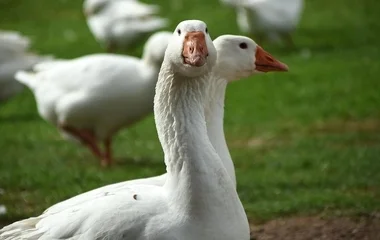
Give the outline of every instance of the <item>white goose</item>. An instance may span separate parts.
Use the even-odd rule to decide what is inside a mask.
[[[250,39],[243,37],[230,35],[220,37],[214,41],[220,55],[218,62],[218,68],[216,70],[226,67],[231,70],[224,69],[227,75],[221,74],[215,74],[208,91],[216,96],[206,105],[219,105],[215,112],[210,108],[208,113],[216,116],[209,121],[219,120],[215,122],[219,127],[209,129],[209,133],[218,131],[223,134],[223,122],[218,119],[217,115],[220,114],[219,118],[223,119],[223,111],[224,93],[227,81],[231,81],[236,77],[248,76],[255,71],[264,71],[287,70],[286,65],[282,64],[274,59],[260,48]],[[76,206],[85,205],[84,202],[91,203],[96,199],[102,198],[106,195],[111,195],[130,191],[128,184],[120,185],[115,184],[108,186],[110,191],[98,191],[98,194],[95,194],[96,190],[83,194],[49,208],[45,213],[36,219],[31,219],[22,221],[9,226],[0,231],[5,236],[20,236],[22,232],[35,227],[36,222],[46,218],[50,218],[53,215],[62,215],[62,212],[75,209]],[[159,181],[154,181],[152,177],[153,182],[143,178],[139,183],[154,184],[158,183],[163,184],[166,175],[161,175]],[[211,235],[211,237],[197,238],[196,234],[189,237],[189,239],[219,239],[217,235]],[[233,238],[228,238],[228,236],[221,236],[226,237],[221,239],[248,239],[244,233]],[[231,63],[237,60],[232,56],[239,56],[238,60],[245,61],[241,64],[236,64],[231,67]],[[87,201],[77,201],[74,205],[75,200],[79,200],[86,194],[90,196]],[[225,146],[227,153],[226,159],[232,162],[229,156],[228,150],[225,143],[220,146]],[[37,223],[42,229],[47,227]],[[234,170],[232,167],[232,174],[234,179]],[[105,190],[106,187],[98,189],[99,190]],[[129,183],[138,183],[131,180]],[[33,226],[27,224],[28,220]],[[174,240],[175,235],[170,235]],[[223,59],[224,56],[231,59]],[[245,218],[243,225],[245,225],[246,220]],[[152,239],[161,239],[158,237]],[[162,239],[169,239],[167,237]],[[181,239],[188,239],[182,237]],[[212,136],[216,136],[214,133]],[[224,135],[222,135],[224,141]]]
[[[146,34],[156,31],[165,27],[168,25],[167,19],[155,16],[159,11],[159,6],[157,5],[142,3],[138,1],[126,0],[85,0],[83,6],[89,28],[97,41],[106,48],[108,52],[112,52],[118,49],[126,49]]]
[[[28,53],[30,45],[30,39],[25,36],[23,36],[19,33],[14,31],[0,31],[0,102],[7,100],[13,96],[19,93],[23,90],[23,85],[16,81],[15,82],[14,75],[18,70],[27,70],[32,68],[34,64],[52,59],[52,57],[44,56],[40,56],[30,53]]]
[[[35,95],[39,113],[45,120],[55,125],[65,134],[73,136],[89,148],[96,156],[100,158],[103,165],[110,165],[112,158],[112,152],[111,148],[112,136],[120,129],[136,122],[152,112],[154,92],[158,74],[164,55],[167,44],[172,35],[170,32],[158,32],[151,36],[146,43],[142,59],[133,57],[109,54],[97,54],[81,57],[73,60],[53,62],[36,65],[37,73],[17,72],[16,79],[29,87]],[[98,141],[102,141],[105,146],[104,154],[98,146]]]
[[[221,0],[225,3],[236,7],[237,21],[239,27],[241,31],[247,34],[252,34],[261,41],[265,39],[273,42],[277,42],[285,39],[289,45],[293,45],[291,34],[296,28],[299,22],[303,8],[303,0]]]

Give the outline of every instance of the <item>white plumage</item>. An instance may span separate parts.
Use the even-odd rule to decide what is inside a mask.
[[[96,40],[110,52],[111,52],[117,49],[126,49],[137,41],[146,34],[149,34],[167,26],[169,20],[156,16],[160,9],[158,5],[148,4],[132,0],[85,0],[83,8],[86,16],[88,25]]]
[[[23,85],[16,81],[15,82],[14,75],[18,70],[27,70],[32,68],[34,64],[44,61],[50,60],[53,58],[49,56],[40,56],[28,52],[30,45],[30,39],[24,36],[17,32],[13,31],[0,31],[0,102],[7,100],[13,96],[19,93],[23,90]]]
[[[159,71],[167,44],[172,35],[168,32],[158,32],[150,37],[145,46],[142,59],[134,57],[110,54],[94,54],[71,60],[62,60],[35,65],[35,72],[20,72],[16,73],[16,79],[29,87],[33,92],[35,96],[39,113],[45,120],[55,125],[66,135],[74,136],[92,150],[95,155],[102,159],[102,164],[111,164],[111,144],[112,136],[120,129],[136,122],[152,112],[154,91]],[[98,146],[98,141],[103,141],[106,147],[104,154]]]
[[[268,40],[274,42],[285,40],[290,44],[292,44],[291,34],[296,28],[300,20],[303,8],[303,0],[222,0],[223,3],[230,5],[236,8],[237,20],[238,25],[241,31],[247,34],[252,34],[255,38],[259,38],[262,40]]]

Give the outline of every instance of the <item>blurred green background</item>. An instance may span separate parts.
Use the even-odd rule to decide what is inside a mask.
[[[294,38],[297,49],[262,44],[264,48],[290,66],[290,72],[281,74],[265,74],[229,85],[226,102],[225,123],[226,138],[236,166],[239,195],[251,220],[262,221],[282,216],[298,214],[371,213],[380,209],[380,71],[379,16],[380,2],[375,0],[358,1],[354,0],[306,0],[302,19]],[[50,205],[93,188],[124,180],[155,175],[164,172],[163,156],[154,125],[153,116],[118,134],[114,146],[118,164],[109,169],[102,169],[97,160],[86,149],[62,139],[55,128],[38,117],[33,96],[28,89],[0,107],[0,187],[5,192],[0,197],[0,204],[7,206],[8,214],[0,216],[0,223],[4,224],[23,218],[39,214]],[[72,58],[103,51],[88,30],[82,11],[82,1],[76,0],[0,0],[0,29],[16,30],[32,38],[34,50],[42,54],[52,54],[59,58]],[[167,30],[172,31],[179,21],[186,19],[201,19],[207,23],[211,34],[214,38],[222,34],[239,34],[236,24],[234,11],[221,5],[217,0],[201,0],[183,1],[182,10],[172,10],[172,0],[162,0],[157,3],[162,6],[162,15],[170,19],[171,25]],[[144,40],[140,45],[127,54],[140,56]]]

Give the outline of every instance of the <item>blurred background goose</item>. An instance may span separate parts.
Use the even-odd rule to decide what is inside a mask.
[[[158,5],[142,3],[134,0],[120,0],[116,1],[108,0],[85,0],[83,7],[89,28],[97,41],[109,52],[113,52],[118,49],[127,49],[143,36],[150,33],[154,32],[167,26],[169,20],[156,16],[160,9]]]
[[[275,43],[285,41],[288,46],[294,46],[291,34],[293,33],[299,23],[303,8],[303,0],[222,0],[222,3],[236,8],[237,20],[238,26],[243,33],[250,34],[261,43],[264,41],[275,42]]]
[[[18,70],[28,70],[32,68],[34,64],[44,61],[53,59],[49,56],[40,56],[28,52],[31,42],[29,38],[15,31],[6,31],[0,30],[0,102],[5,101],[15,95],[19,93],[23,90],[23,85],[16,81],[15,82],[14,75]]]
[[[169,32],[157,32],[149,38],[145,46],[142,59],[134,57],[111,54],[94,54],[67,61],[62,60],[36,65],[34,73],[21,71],[16,74],[16,79],[26,85],[33,91],[41,117],[57,126],[64,135],[74,137],[79,140],[91,150],[101,161],[102,165],[110,165],[112,160],[111,147],[112,137],[117,131],[138,121],[153,111],[153,100],[158,74],[169,38],[173,35]],[[104,154],[98,145],[98,141],[102,141],[105,146]]]

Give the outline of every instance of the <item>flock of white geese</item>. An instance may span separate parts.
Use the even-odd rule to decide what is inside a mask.
[[[109,54],[93,54],[71,60],[59,59],[54,59],[50,56],[39,56],[29,52],[30,40],[16,32],[0,31],[0,101],[5,101],[23,90],[24,85],[28,86],[34,93],[40,116],[45,120],[53,124],[65,138],[80,142],[90,150],[100,161],[104,167],[112,164],[112,138],[120,129],[130,126],[151,113],[153,108],[153,100],[157,78],[167,44],[172,33],[163,31],[153,34],[146,43],[141,59],[129,56]],[[89,28],[98,42],[110,52],[116,49],[129,48],[144,35],[158,30],[168,25],[168,20],[157,15],[160,9],[157,5],[142,3],[136,0],[85,0],[83,6]],[[236,9],[238,26],[247,34],[253,34],[260,38],[277,40],[283,37],[291,42],[290,34],[295,28],[299,20],[303,4],[303,0],[221,0],[222,3]]]
[[[87,115],[82,113],[89,101],[100,101],[89,115],[104,115],[93,126],[92,130],[98,138],[107,140],[107,136],[120,125],[113,118],[112,111],[124,111],[125,104],[116,103],[106,107],[101,104],[102,98],[107,97],[117,99],[121,97],[127,104],[129,94],[144,95],[144,90],[154,95],[153,103],[156,128],[165,157],[166,173],[160,176],[123,182],[110,185],[84,193],[52,206],[39,216],[19,221],[0,229],[0,240],[19,239],[132,239],[137,240],[182,239],[249,239],[250,235],[247,217],[236,190],[236,180],[234,166],[226,144],[223,131],[224,97],[227,84],[232,81],[261,72],[280,71],[287,71],[288,67],[266,52],[251,39],[243,36],[223,35],[212,41],[206,24],[199,20],[187,20],[178,24],[173,33],[156,33],[147,42],[142,59],[98,54],[89,60],[99,63],[88,67],[86,57],[66,62],[48,63],[40,65],[37,73],[19,72],[16,77],[29,86],[35,94],[40,114],[60,126],[63,131],[67,131],[75,135],[73,124],[79,122],[77,128],[86,123]],[[79,81],[64,82],[48,77],[53,74],[57,78],[63,74],[69,80],[86,72],[90,76]],[[107,72],[108,66],[103,62],[114,61],[121,65],[117,72]],[[141,87],[131,94],[125,84],[128,79]],[[97,78],[100,74],[119,74],[125,78],[111,78],[101,81]],[[113,126],[105,130],[99,127],[103,121]],[[78,101],[80,106],[70,107],[71,101]],[[136,115],[143,115],[146,110],[142,110]],[[109,107],[113,110],[104,113]],[[107,159],[107,153],[101,155]]]
[[[233,35],[223,35],[212,41],[205,23],[198,20],[187,20],[178,24],[173,33],[164,31],[154,33],[145,44],[142,58],[112,54],[93,54],[71,60],[55,59],[50,56],[39,56],[29,52],[30,40],[16,32],[0,31],[0,101],[6,100],[21,91],[25,84],[34,93],[40,116],[57,127],[63,136],[82,143],[98,158],[104,167],[112,164],[112,138],[121,129],[142,119],[154,110],[156,128],[165,157],[166,173],[162,175],[112,184],[76,196],[52,206],[39,216],[19,221],[0,229],[0,240],[23,239],[132,239],[140,240],[181,239],[249,239],[249,227],[246,215],[236,190],[235,168],[225,140],[223,125],[225,92],[228,83],[256,74],[274,71],[287,71],[288,67],[273,57],[248,37]],[[120,48],[127,48],[143,35],[167,26],[168,21],[156,15],[160,9],[156,6],[140,3],[134,0],[113,1],[105,0],[86,0],[83,4],[89,27],[97,41],[110,52]],[[283,0],[221,0],[225,4],[236,8],[238,25],[247,34],[253,33],[275,41],[282,37],[288,40],[298,21],[302,7],[302,0],[289,0],[287,6],[282,8],[287,14],[281,14],[268,3]],[[134,9],[126,14],[118,9]],[[267,12],[263,17],[257,12]],[[270,11],[274,17],[268,18]],[[103,142],[103,148],[98,145]]]

